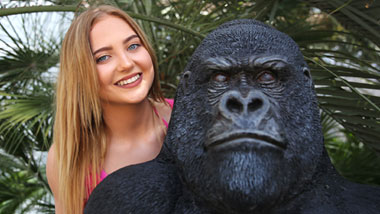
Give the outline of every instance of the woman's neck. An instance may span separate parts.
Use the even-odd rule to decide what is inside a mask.
[[[112,139],[119,139],[124,141],[125,139],[138,138],[138,136],[143,136],[151,128],[153,128],[153,123],[154,117],[153,106],[147,98],[140,103],[136,104],[126,104],[122,105],[106,103],[102,104],[103,112],[103,118],[106,126],[106,130],[107,138]]]
[[[107,142],[107,149],[105,157],[103,169],[108,173],[110,173],[125,166],[145,162],[153,159],[159,154],[162,144],[164,136],[164,132],[159,127],[164,124],[154,112],[152,103],[147,99],[138,104],[128,105],[118,105],[112,104],[103,105],[103,115],[106,128]]]

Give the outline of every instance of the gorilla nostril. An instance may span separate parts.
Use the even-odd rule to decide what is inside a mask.
[[[260,99],[253,99],[248,105],[248,112],[253,112],[261,108],[263,104],[263,101]]]
[[[243,110],[243,105],[238,99],[234,98],[230,98],[230,100],[229,98],[226,104],[227,109],[231,112],[234,113],[241,113]]]

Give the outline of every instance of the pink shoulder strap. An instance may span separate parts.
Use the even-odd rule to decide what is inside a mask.
[[[165,101],[169,104],[172,109],[174,104],[174,99],[166,99],[165,97]]]
[[[165,101],[170,105],[171,109],[173,108],[174,100],[172,99],[166,99],[165,97]],[[168,123],[163,117],[162,120],[165,125],[167,129],[168,127]],[[155,111],[158,116],[158,113],[156,109],[154,108]]]

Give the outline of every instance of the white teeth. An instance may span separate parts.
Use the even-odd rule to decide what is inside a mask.
[[[140,74],[137,74],[137,75],[133,77],[126,80],[119,81],[117,84],[117,85],[121,86],[129,84],[134,82],[140,78]]]

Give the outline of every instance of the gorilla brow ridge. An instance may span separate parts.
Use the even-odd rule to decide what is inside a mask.
[[[272,55],[270,56],[253,56],[238,60],[232,57],[213,57],[206,60],[204,64],[204,67],[211,70],[227,71],[233,68],[248,68],[249,70],[253,70],[259,68],[269,69],[277,71],[286,69],[291,67],[286,57],[278,55]]]

